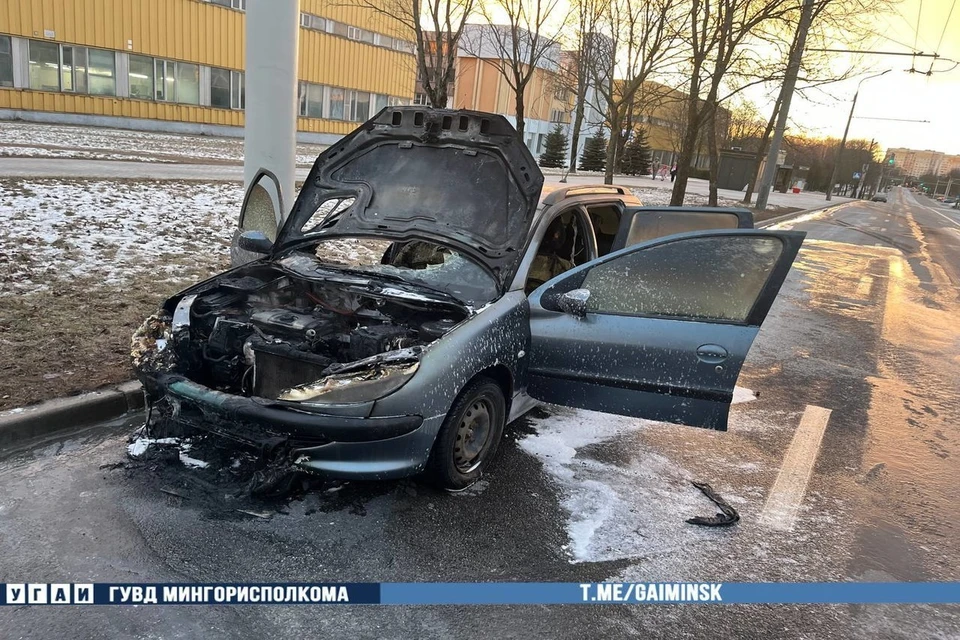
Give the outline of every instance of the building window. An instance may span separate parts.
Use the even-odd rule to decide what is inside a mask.
[[[218,68],[210,68],[210,102],[211,106],[223,108],[231,108],[231,87],[230,70]]]
[[[374,112],[378,113],[387,106],[389,97],[387,95],[379,94],[374,95]]]
[[[427,96],[423,93],[415,93],[413,101],[413,105],[420,105],[427,106],[429,103]]]
[[[357,122],[364,122],[369,118],[370,92],[354,91],[350,91],[350,120]]]
[[[231,71],[231,108],[236,109],[245,109],[245,77],[243,72],[235,71]]]
[[[305,82],[300,84],[300,115],[306,117],[319,118],[323,118],[323,86]]]
[[[13,82],[12,42],[10,36],[0,36],[0,86],[13,87]]]
[[[357,27],[352,26],[348,25],[347,27],[346,34],[348,39],[357,40],[361,40],[361,35],[363,30]]]
[[[175,91],[176,85],[174,73],[175,63],[160,59],[155,59],[155,99],[159,101],[175,101],[176,97]]]
[[[178,103],[191,104],[199,104],[199,96],[200,92],[199,79],[199,65],[179,62],[176,65],[176,100]]]
[[[206,0],[209,2],[217,5],[242,11],[245,11],[246,5],[246,0]]]
[[[115,52],[96,49],[88,49],[88,92],[93,95],[116,95],[115,63]]]
[[[29,45],[29,85],[31,89],[50,91],[60,91],[59,68],[59,44],[30,40]]]
[[[155,67],[153,58],[131,54],[129,57],[129,97],[148,100],[154,99],[154,71]]]
[[[327,116],[329,119],[344,120],[345,89],[332,87],[329,91],[330,95],[329,102],[329,110]]]

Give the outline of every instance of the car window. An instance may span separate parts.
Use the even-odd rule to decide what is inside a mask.
[[[714,236],[699,238],[687,238],[639,250],[601,264],[590,270],[580,286],[590,291],[587,307],[591,312],[631,315],[656,316],[743,322],[747,319],[782,250],[780,239],[767,236],[736,237]]]
[[[737,229],[739,224],[739,219],[736,213],[719,211],[703,212],[664,209],[637,212],[632,218],[622,247],[628,247],[649,240],[675,234],[700,230],[723,229]]]
[[[610,252],[621,223],[621,211],[617,206],[610,204],[605,205],[596,205],[587,207],[590,220],[596,237],[598,258]]]
[[[570,209],[559,214],[550,222],[538,248],[528,273],[525,289],[528,294],[545,282],[588,260],[586,235],[582,220],[576,209]]]
[[[448,247],[420,241],[398,242],[366,237],[347,237],[340,236],[322,239],[315,245],[314,257],[324,265],[345,267],[355,271],[365,271],[372,274],[379,273],[400,278],[412,284],[419,284],[445,292],[462,301],[472,305],[482,305],[495,299],[498,294],[497,282],[489,272],[473,260]]]

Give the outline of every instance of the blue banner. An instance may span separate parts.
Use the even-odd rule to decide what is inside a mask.
[[[697,583],[693,582],[649,583],[430,583],[409,583],[5,583],[0,586],[0,606],[132,604],[136,605],[308,604],[465,605],[564,604],[740,604],[751,603],[784,604],[872,604],[889,603],[960,604],[960,582],[838,583]]]

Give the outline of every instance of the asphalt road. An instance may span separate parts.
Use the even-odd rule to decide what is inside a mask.
[[[295,500],[266,503],[229,497],[235,488],[212,473],[169,463],[130,463],[125,456],[128,427],[106,427],[9,454],[0,466],[0,576],[9,581],[65,582],[212,581],[569,581],[628,580],[815,581],[960,580],[960,505],[956,484],[960,446],[960,303],[960,215],[897,191],[887,204],[855,202],[789,225],[809,232],[808,240],[748,359],[739,384],[760,395],[734,407],[727,434],[553,408],[511,428],[495,469],[471,491],[456,495],[437,492],[417,482],[326,484]],[[0,637],[141,638],[341,637],[358,638],[672,637],[957,638],[960,628],[960,607],[939,606],[703,606],[322,608],[305,606],[19,608],[0,611]],[[683,521],[715,510],[687,481],[708,481],[741,512],[742,521],[731,529],[703,529]]]

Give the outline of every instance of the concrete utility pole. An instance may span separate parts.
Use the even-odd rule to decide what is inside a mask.
[[[811,24],[814,5],[814,0],[804,0],[800,19],[797,30],[796,45],[791,53],[780,95],[781,106],[773,137],[771,141],[758,192],[756,205],[757,209],[764,210],[767,205],[769,196],[776,174],[776,165],[780,148],[788,120],[790,104],[796,83],[805,46],[806,37]]]
[[[300,0],[247,0],[246,12],[244,186],[247,190],[261,168],[271,172],[279,182],[280,194],[270,193],[278,223],[285,219],[293,202],[295,193],[296,141],[298,106],[298,49],[300,10]]]
[[[863,78],[858,84],[853,100],[848,118],[841,142],[837,152],[831,177],[826,194],[826,200],[831,202],[833,192],[838,176],[841,160],[858,97],[860,88],[863,82],[869,79],[879,77],[892,71],[889,69],[881,73]]]

